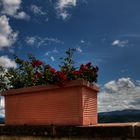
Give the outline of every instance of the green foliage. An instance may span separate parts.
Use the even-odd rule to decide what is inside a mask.
[[[70,48],[65,52],[66,56],[64,57],[59,58],[63,61],[62,62],[61,61],[62,65],[59,65],[62,71],[65,71],[65,73],[69,73],[70,71],[75,70],[74,65],[75,64],[74,59],[74,52],[77,50],[73,48]]]
[[[5,74],[5,70],[1,65],[0,67],[0,92],[6,90],[7,88],[6,80],[5,77],[4,72]]]
[[[18,57],[19,56],[14,56],[15,62],[16,62],[18,67],[16,68],[10,68],[6,70],[8,71],[2,72],[4,73],[0,75],[0,90],[6,90],[9,88],[19,88],[32,86],[39,85],[55,84],[60,86],[64,86],[65,81],[67,81],[79,79],[83,79],[88,81],[92,83],[97,81],[97,77],[98,67],[94,67],[90,62],[86,64],[80,64],[82,65],[78,68],[80,69],[74,67],[74,52],[77,50],[69,48],[66,52],[66,56],[61,58],[61,61],[60,70],[57,71],[49,65],[37,59],[33,56],[32,55],[28,55],[28,60],[24,60]],[[1,71],[3,71],[5,69],[1,67],[0,70]],[[7,78],[7,82],[3,81]]]

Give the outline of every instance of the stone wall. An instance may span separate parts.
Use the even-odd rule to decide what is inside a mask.
[[[14,136],[20,136],[18,137],[25,136],[35,136],[59,138],[68,138],[72,139],[76,138],[79,139],[83,139],[104,140],[140,140],[140,123],[120,123],[122,124],[116,123],[118,124],[100,124],[92,126],[82,127],[84,126],[53,126],[55,125],[47,126],[9,126],[1,125],[0,128],[0,133],[1,137],[2,135],[9,136],[7,135]]]

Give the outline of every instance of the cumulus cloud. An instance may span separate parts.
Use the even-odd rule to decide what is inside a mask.
[[[43,12],[42,7],[35,5],[31,5],[30,9],[31,9],[32,12],[36,15],[46,15],[48,13],[44,11]]]
[[[21,11],[21,5],[22,1],[20,0],[2,0],[2,9],[1,13],[6,14],[6,15],[14,17],[18,19],[29,19],[29,16],[23,11]]]
[[[140,109],[140,85],[138,81],[134,81],[129,78],[119,78],[121,79],[111,81],[105,84],[103,88],[101,93],[99,93],[98,100],[98,106],[99,112],[103,112],[119,110],[130,109]]]
[[[15,42],[17,39],[17,37],[18,33],[13,31],[10,25],[9,24],[9,18],[4,15],[2,16],[0,16],[0,49],[5,48],[3,47],[8,47],[15,43]]]
[[[11,15],[12,16],[16,14],[18,12],[16,11],[20,9],[21,1],[22,0],[2,0],[3,10],[1,11],[5,14]]]
[[[0,66],[2,66],[6,68],[12,67],[16,68],[16,64],[15,61],[14,61],[9,58],[7,57],[9,56],[0,56]]]
[[[25,41],[27,45],[32,46],[40,47],[41,46],[49,45],[53,43],[63,43],[61,41],[56,38],[52,38],[44,37],[45,38],[34,36],[29,36],[31,37],[26,37]]]
[[[72,8],[70,7],[75,7],[76,6],[77,0],[58,0],[56,6],[57,13],[59,17],[60,17],[64,20],[66,20],[70,15],[67,9]]]
[[[119,40],[115,40],[112,42],[112,46],[124,47],[128,45],[128,40],[122,40],[124,41]]]
[[[117,92],[123,89],[124,90],[132,89],[135,88],[135,84],[129,79],[131,78],[120,78],[122,79],[118,79],[117,81],[114,80],[109,82],[105,84],[105,88],[108,90],[109,90],[113,92]]]

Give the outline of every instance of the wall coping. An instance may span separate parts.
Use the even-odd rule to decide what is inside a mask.
[[[62,138],[66,138],[91,139],[100,140],[98,139],[104,140],[108,140],[108,139],[112,140],[116,139],[119,140],[126,139],[135,140],[139,140],[140,138],[140,122],[136,122],[132,123],[112,123],[100,124],[92,126],[56,126],[52,125],[48,126],[27,126],[29,125],[21,126],[15,126],[17,125],[12,126],[4,125],[0,125],[0,135],[2,135],[9,136],[7,135],[14,136],[16,135],[21,136],[41,136],[45,137]]]
[[[99,123],[94,125],[90,125],[86,127],[126,127],[130,126],[133,127],[137,126],[140,127],[140,122],[128,122],[124,123]],[[81,126],[81,127],[85,127],[85,126]]]
[[[64,83],[66,84],[62,87],[60,87],[56,85],[41,85],[22,88],[16,89],[11,89],[6,91],[1,94],[3,96],[7,96],[17,94],[22,94],[36,92],[47,90],[61,89],[63,88],[74,87],[78,87],[83,86],[81,87],[86,87],[97,92],[99,92],[99,86],[94,84],[91,84],[90,82],[83,80],[74,80],[72,81],[68,81]]]

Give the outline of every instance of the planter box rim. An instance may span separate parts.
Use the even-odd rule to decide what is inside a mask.
[[[59,88],[75,87],[81,87],[79,86],[90,88],[90,89],[95,91],[98,92],[99,92],[99,86],[95,84],[93,84],[87,81],[83,80],[71,80],[73,81],[69,81],[65,82],[65,83],[64,87],[60,87],[56,85],[40,85],[28,87],[15,89],[11,89],[6,91],[1,94],[3,96],[5,96],[17,94],[28,93],[41,91],[48,90],[59,89],[57,88],[61,89]]]

